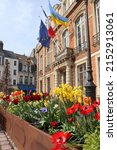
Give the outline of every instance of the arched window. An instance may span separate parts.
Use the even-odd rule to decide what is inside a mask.
[[[68,30],[65,30],[63,33],[62,37],[63,41],[63,48],[65,48],[69,46],[69,35]]]
[[[85,18],[83,14],[80,16],[79,16],[76,22],[76,47],[77,47],[79,51],[84,49],[85,48],[86,40],[85,27]]]

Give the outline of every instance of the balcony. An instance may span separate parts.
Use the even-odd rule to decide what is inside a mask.
[[[58,64],[62,63],[68,59],[71,58],[75,57],[74,56],[73,49],[68,47],[67,47],[55,55],[55,59],[54,66],[58,65]]]
[[[74,54],[78,55],[79,53],[85,50],[87,50],[87,42],[85,40],[85,42],[78,45],[74,50]]]
[[[100,33],[99,32],[93,36],[93,46],[96,47],[96,45],[100,43]]]
[[[50,71],[51,69],[50,64],[45,67],[45,71],[46,73]]]

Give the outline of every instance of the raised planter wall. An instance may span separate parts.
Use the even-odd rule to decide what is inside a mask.
[[[51,136],[48,134],[32,126],[27,122],[14,115],[13,115],[2,109],[0,109],[0,114],[2,117],[2,126],[3,128],[8,134],[11,138],[13,142],[14,142],[18,149],[19,150],[50,150],[53,146],[50,139]]]

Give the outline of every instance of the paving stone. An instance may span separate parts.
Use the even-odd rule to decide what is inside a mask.
[[[10,138],[7,133],[4,133],[6,132],[2,130],[0,125],[0,150],[19,150],[17,148]]]

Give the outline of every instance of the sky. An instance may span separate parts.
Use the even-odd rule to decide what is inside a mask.
[[[37,41],[39,30],[40,20],[41,18],[44,22],[46,19],[42,11],[41,6],[42,6],[48,16],[50,13],[48,4],[48,0],[0,0],[0,41],[3,41],[5,50],[9,50],[19,54],[24,54],[28,56],[29,56],[33,48],[35,48],[38,42],[38,39]],[[50,0],[50,1],[53,7],[54,4],[60,3],[59,0]]]

